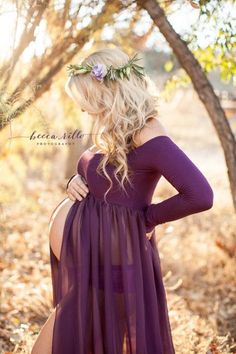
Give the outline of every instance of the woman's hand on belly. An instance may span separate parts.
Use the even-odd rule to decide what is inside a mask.
[[[66,191],[69,198],[71,200],[75,202],[77,200],[81,201],[87,194],[89,191],[87,185],[87,183],[83,176],[76,174],[69,182],[68,184],[67,191]]]

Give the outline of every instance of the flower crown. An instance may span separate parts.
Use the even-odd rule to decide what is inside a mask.
[[[99,81],[102,83],[104,79],[115,80],[119,78],[123,80],[125,78],[129,79],[130,74],[132,70],[140,79],[144,76],[144,67],[134,63],[141,59],[137,58],[138,52],[132,58],[128,60],[127,64],[120,66],[116,68],[111,65],[108,67],[102,63],[98,63],[93,66],[89,64],[84,65],[68,64],[67,69],[69,76],[75,76],[81,74],[85,74],[89,73]]]

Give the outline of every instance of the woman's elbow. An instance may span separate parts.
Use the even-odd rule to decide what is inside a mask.
[[[198,196],[196,200],[196,204],[195,206],[199,212],[202,211],[204,211],[212,208],[214,203],[214,194],[213,190],[209,185],[205,190],[201,190],[198,194]]]

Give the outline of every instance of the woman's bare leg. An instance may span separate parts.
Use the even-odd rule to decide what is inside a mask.
[[[42,327],[34,344],[31,351],[31,354],[51,354],[52,352],[52,336],[54,324],[55,317],[55,313],[56,309],[54,309]]]
[[[60,255],[61,247],[63,236],[63,231],[66,218],[69,211],[74,202],[67,198],[56,208],[51,218],[49,226],[49,241],[53,252],[59,261],[60,259]],[[55,318],[55,313],[56,309],[54,309],[42,327],[34,344],[31,350],[31,354],[52,354],[52,337]]]

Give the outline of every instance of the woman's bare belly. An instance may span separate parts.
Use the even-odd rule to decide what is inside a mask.
[[[63,233],[64,229],[65,221],[69,211],[74,202],[72,201],[68,198],[67,198],[58,204],[58,205],[54,210],[51,217],[49,224],[49,241],[53,252],[57,258],[59,261],[60,259],[60,254],[63,237]]]

